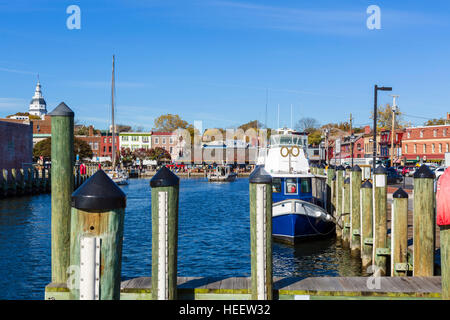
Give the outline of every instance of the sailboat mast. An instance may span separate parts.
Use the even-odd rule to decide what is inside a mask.
[[[116,165],[116,159],[115,150],[116,152],[115,145],[115,131],[114,112],[114,99],[115,91],[114,93],[115,83],[114,75],[115,61],[115,57],[113,54],[112,67],[112,83],[111,96],[112,116],[112,162],[113,170],[115,169]]]

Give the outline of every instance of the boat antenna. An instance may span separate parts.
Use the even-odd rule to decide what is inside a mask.
[[[293,129],[293,106],[291,103],[291,129]]]
[[[280,127],[280,106],[278,103],[278,114],[277,118],[278,124],[277,123],[279,129]]]
[[[266,101],[265,116],[265,126],[267,130],[267,121],[268,105],[268,88],[266,88]]]
[[[115,130],[114,113],[115,83],[114,73],[115,65],[115,55],[113,55],[112,64],[112,80],[111,97],[112,117],[112,162],[113,170],[114,170],[116,165],[115,148]]]

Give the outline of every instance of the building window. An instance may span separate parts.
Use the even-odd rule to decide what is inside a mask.
[[[110,145],[108,149],[109,151],[110,154],[112,151],[112,147]]]
[[[103,141],[105,144],[107,140],[106,139],[105,137],[103,140]]]
[[[420,132],[420,138],[423,138],[423,134],[424,132],[422,129]]]
[[[417,154],[417,144],[414,144],[414,154]]]
[[[405,153],[408,153],[408,145],[405,145]]]
[[[444,137],[447,136],[447,129],[443,129],[443,135]]]
[[[410,138],[411,137],[411,133],[409,130],[407,133],[407,137]]]
[[[132,136],[132,141],[139,141],[139,136]]]
[[[425,155],[426,151],[426,144],[423,144],[423,152]]]
[[[154,140],[155,144],[159,144],[159,138],[155,138]]]
[[[446,147],[446,152],[449,152],[449,145],[447,142]]]
[[[106,146],[104,146],[103,151],[105,154],[106,152]]]
[[[122,136],[122,141],[128,141],[128,136]]]
[[[172,144],[173,144],[173,139],[171,136],[169,139],[169,143]]]
[[[144,143],[148,143],[149,141],[149,140],[148,136],[143,136],[142,139],[143,144]]]
[[[93,150],[98,150],[98,142],[96,142],[95,141]]]
[[[435,130],[437,129],[433,130],[433,136],[436,137],[437,137],[437,130]]]
[[[112,138],[109,138],[109,143],[112,143]]]
[[[439,153],[442,153],[442,144],[439,144]]]
[[[432,147],[432,153],[435,153],[435,145],[433,142]]]
[[[166,144],[166,138],[162,138],[162,144]]]
[[[174,152],[173,151],[173,147],[170,147],[170,153]]]

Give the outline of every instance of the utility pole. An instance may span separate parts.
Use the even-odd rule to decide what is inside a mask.
[[[374,112],[373,133],[373,162],[372,164],[374,173],[376,166],[377,146],[376,135],[377,137],[377,95],[379,90],[382,91],[392,91],[392,87],[378,87],[378,85],[374,85]]]
[[[351,155],[351,166],[353,169],[353,156],[354,158],[353,151],[353,136],[352,127],[352,123],[353,117],[352,119],[352,115],[350,112],[350,139]]]
[[[396,95],[391,95],[393,98],[392,114],[392,118],[391,135],[391,159],[390,164],[391,168],[393,166],[394,148],[394,144],[395,126],[395,115],[397,111],[397,108],[396,99],[400,96]]]

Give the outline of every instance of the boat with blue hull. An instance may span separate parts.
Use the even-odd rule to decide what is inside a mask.
[[[260,150],[260,156],[258,160],[258,165],[263,166],[265,171],[272,176],[272,197],[273,201],[272,216],[272,232],[274,239],[289,243],[293,243],[307,239],[324,237],[334,234],[335,225],[333,217],[329,215],[325,207],[327,195],[325,176],[310,174],[309,164],[304,151],[306,144],[305,140],[300,132],[285,128],[279,129],[271,136],[268,148]]]

